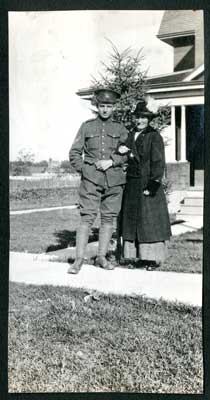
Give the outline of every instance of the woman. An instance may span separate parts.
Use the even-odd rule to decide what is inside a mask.
[[[160,133],[150,126],[152,119],[157,116],[148,110],[144,101],[140,101],[137,106],[134,112],[135,127],[130,133],[128,138],[125,144],[120,146],[118,150],[120,154],[128,154],[127,180],[125,188],[122,215],[122,235],[124,243],[124,258],[131,258],[130,254],[130,250],[135,243],[137,250],[137,256],[148,271],[155,269],[165,260],[167,253],[167,242],[171,235],[171,231],[166,199],[161,181],[163,177],[165,166],[164,144]]]

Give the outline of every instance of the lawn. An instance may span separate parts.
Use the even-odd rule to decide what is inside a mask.
[[[10,216],[10,249],[13,251],[40,253],[67,247],[69,245],[75,245],[75,231],[80,219],[78,210],[73,210],[64,209],[60,210],[19,215]],[[161,270],[167,271],[188,272],[202,273],[203,235],[202,229],[195,232],[183,234],[172,238],[169,244],[169,256],[166,262],[161,266]],[[130,266],[135,268],[135,265]]]
[[[9,343],[9,356],[8,361],[9,383],[9,392],[128,392],[161,393],[202,393],[203,370],[202,365],[202,316],[200,308],[146,299],[139,297],[125,297],[110,295],[88,296],[85,291],[66,287],[38,286],[10,283]]]
[[[78,188],[74,187],[47,188],[36,188],[16,190],[10,192],[10,210],[23,210],[28,209],[41,208],[61,206],[70,205],[74,204],[78,202]]]
[[[57,210],[45,212],[32,213],[12,216],[10,218],[10,250],[15,251],[36,253],[40,253],[59,248],[66,248],[70,242],[73,236],[75,241],[75,230],[79,222],[79,212],[77,209],[73,210],[67,209],[60,209],[62,210]]]

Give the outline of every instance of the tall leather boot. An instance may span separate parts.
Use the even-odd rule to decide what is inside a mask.
[[[97,265],[107,270],[113,270],[114,268],[114,266],[106,259],[106,255],[108,250],[110,240],[112,236],[113,228],[113,226],[109,224],[105,224],[101,226],[99,232],[99,242],[98,255],[95,262],[95,265]]]
[[[84,262],[84,256],[86,247],[88,242],[89,234],[89,227],[87,224],[83,224],[78,227],[76,237],[76,258],[73,264],[71,265],[70,266],[67,272],[67,273],[76,274],[79,272]]]

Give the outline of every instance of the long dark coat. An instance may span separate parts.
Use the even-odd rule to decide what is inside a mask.
[[[161,182],[164,173],[165,163],[164,143],[160,134],[149,126],[142,133],[141,132],[135,142],[134,137],[135,132],[130,132],[126,145],[130,148],[127,173],[127,180],[125,188],[122,210],[122,235],[124,240],[131,241],[136,240],[141,243],[148,243],[164,241],[170,239],[171,231],[169,217],[166,199],[164,191]],[[143,193],[144,189],[151,189],[150,195],[146,197]]]

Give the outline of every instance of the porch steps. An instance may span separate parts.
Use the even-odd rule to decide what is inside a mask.
[[[194,218],[203,216],[203,203],[204,195],[203,186],[194,186],[196,187],[191,187],[186,193],[183,199],[180,204],[180,209],[177,213],[176,216],[176,220],[184,220],[188,221],[189,217],[194,217]]]

